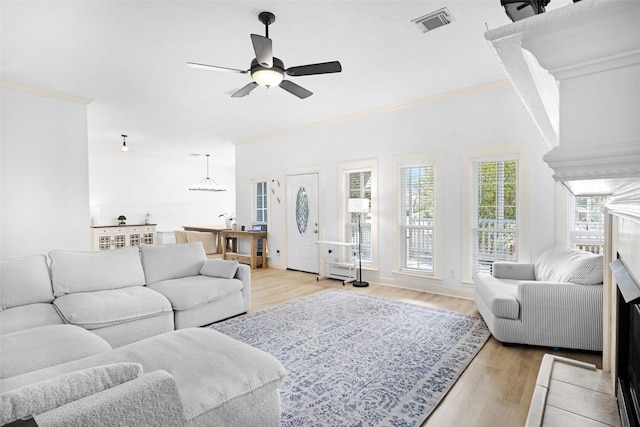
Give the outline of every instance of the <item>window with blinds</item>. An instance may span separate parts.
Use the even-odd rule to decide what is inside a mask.
[[[346,231],[346,236],[350,236],[352,242],[360,244],[362,260],[362,262],[372,262],[372,239],[371,232],[372,212],[362,214],[347,212],[345,218],[347,218]],[[352,171],[347,173],[347,199],[352,198],[365,198],[371,200],[371,170],[363,170],[359,171]],[[359,215],[361,215],[361,238],[358,232],[358,227]],[[348,200],[345,200],[345,206],[348,206]]]
[[[517,159],[495,161],[473,161],[473,190],[472,239],[472,278],[479,273],[492,273],[493,261],[517,261],[518,217],[518,163]]]
[[[603,195],[581,196],[575,196],[570,195],[571,201],[570,242],[571,247],[599,254],[603,254],[604,244],[605,210],[605,205],[611,197]]]
[[[435,180],[434,176],[435,168],[432,164],[423,166],[400,168],[400,181],[402,198],[400,208],[400,236],[404,237],[400,241],[401,264],[400,269],[407,271],[418,272],[424,274],[433,274],[434,266],[434,236],[435,214]]]
[[[255,182],[254,211],[254,223],[267,223],[268,214],[267,205],[268,194],[267,189],[267,182],[265,181]]]

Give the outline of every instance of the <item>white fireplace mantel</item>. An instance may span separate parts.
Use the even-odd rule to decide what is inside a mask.
[[[636,279],[640,274],[640,0],[583,0],[571,5],[538,15],[486,32],[485,37],[494,47],[512,83],[540,130],[550,151],[543,158],[554,172],[554,179],[562,183],[575,194],[612,194],[611,200],[607,205],[607,221],[604,250],[605,266],[620,256]],[[607,267],[604,278],[603,311],[603,370],[616,377],[617,338],[616,329],[618,313],[615,279]],[[610,390],[616,389],[612,382]]]
[[[563,183],[575,194],[613,194],[619,198],[629,196],[637,202],[640,192],[640,42],[640,1],[616,0],[584,0],[577,3],[488,31],[485,36],[494,47],[509,77],[539,128],[550,150],[543,158],[553,170],[555,180]]]

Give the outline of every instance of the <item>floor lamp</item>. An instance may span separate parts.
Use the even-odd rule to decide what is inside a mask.
[[[348,212],[353,213],[358,213],[358,254],[359,264],[358,275],[358,279],[351,284],[355,287],[365,287],[369,286],[369,283],[365,281],[362,281],[362,276],[361,243],[362,239],[361,226],[361,217],[363,213],[369,213],[369,199],[363,198],[349,198],[348,201]]]

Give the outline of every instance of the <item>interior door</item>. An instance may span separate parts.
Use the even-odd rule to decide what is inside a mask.
[[[287,269],[318,273],[318,248],[316,242],[318,238],[318,216],[319,212],[318,203],[318,185],[319,177],[318,173],[309,173],[311,174],[291,175],[287,176]]]

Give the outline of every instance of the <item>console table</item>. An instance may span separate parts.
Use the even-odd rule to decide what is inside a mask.
[[[97,251],[111,250],[130,246],[137,246],[141,244],[155,244],[156,240],[156,224],[140,224],[136,225],[120,225],[98,226],[91,226],[92,232],[92,250]]]
[[[266,253],[267,241],[267,231],[244,231],[222,230],[219,233],[221,241],[222,255],[222,259],[235,260],[241,263],[249,264],[254,270],[259,263],[262,268],[267,268],[267,257]],[[238,239],[250,239],[250,254],[243,254],[238,252]],[[263,242],[262,252],[260,258],[260,263],[258,260],[257,243],[261,238]]]

